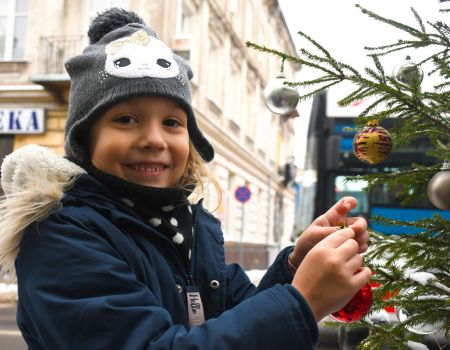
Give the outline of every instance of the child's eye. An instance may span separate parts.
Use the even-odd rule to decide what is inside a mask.
[[[132,124],[137,122],[135,118],[133,116],[129,115],[123,115],[117,118],[116,117],[116,121],[122,124]]]
[[[177,119],[173,118],[167,118],[169,119],[165,119],[163,123],[166,126],[172,127],[176,127],[181,126],[181,124]]]

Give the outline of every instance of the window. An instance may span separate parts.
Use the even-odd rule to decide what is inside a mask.
[[[223,76],[223,44],[218,36],[213,34],[214,35],[210,35],[210,43],[208,63],[207,90],[207,96],[218,108],[222,109],[222,104]]]
[[[259,89],[260,95],[259,102],[259,106],[255,114],[255,129],[256,127],[255,134],[255,143],[257,148],[262,151],[263,154],[265,154],[267,142],[269,138],[269,130],[271,129],[266,126],[270,123],[271,114],[267,108],[265,104],[264,99],[262,92],[262,88]]]
[[[258,81],[257,75],[255,71],[249,68],[247,75],[247,101],[245,115],[245,131],[247,136],[254,142],[255,139],[257,118],[256,109],[257,111],[256,89],[255,85]]]
[[[241,63],[242,57],[240,52],[238,48],[234,47],[231,49],[230,62],[230,77],[226,79],[229,85],[228,84],[229,89],[227,91],[225,95],[226,100],[225,105],[227,117],[232,120],[238,125],[240,120],[242,116],[242,108],[243,90],[241,76]]]
[[[342,198],[346,196],[351,196],[355,197],[358,201],[357,206],[350,212],[353,216],[360,215],[368,215],[369,211],[369,197],[368,192],[362,190],[367,186],[367,182],[365,180],[361,180],[350,182],[346,181],[346,176],[336,176],[334,185],[335,187],[335,201],[338,201]]]
[[[239,8],[238,0],[230,0],[230,11],[233,16],[236,16],[238,13],[238,6]]]
[[[0,60],[6,60],[23,59],[24,57],[27,20],[27,0],[2,0],[0,8]]]
[[[242,18],[241,11],[241,0],[230,0],[229,9],[231,14],[232,22],[233,26],[235,27],[235,31],[240,34],[241,28],[241,16]]]
[[[196,73],[197,69],[197,62],[195,50],[195,39],[194,32],[196,28],[195,22],[197,9],[194,3],[189,0],[177,0],[176,19],[176,32],[174,46],[174,52],[191,63],[192,68]],[[194,72],[194,81],[195,85],[198,81]]]
[[[193,22],[194,16],[194,10],[188,6],[185,0],[177,0],[177,12],[176,31],[176,35],[178,38],[191,37],[194,24]]]
[[[247,4],[246,23],[246,38],[244,39],[252,41],[253,39],[253,33],[254,27],[253,29],[254,23],[254,10],[252,2],[248,1]]]

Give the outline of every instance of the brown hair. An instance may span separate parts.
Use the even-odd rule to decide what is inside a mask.
[[[203,159],[190,141],[189,144],[189,154],[185,169],[181,177],[175,187],[184,188],[190,190],[194,189],[195,199],[204,196],[206,188],[209,184],[213,185],[218,197],[215,209],[219,207],[222,200],[222,192],[219,183],[213,174],[206,165]]]

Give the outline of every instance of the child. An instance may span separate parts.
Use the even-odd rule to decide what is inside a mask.
[[[40,146],[28,145],[6,157],[2,166],[2,186],[6,194],[1,206],[0,263],[10,275],[17,274],[18,288],[17,323],[30,349],[304,349],[312,349],[318,338],[317,321],[346,304],[359,288],[369,281],[371,273],[362,263],[361,253],[367,249],[367,224],[363,218],[346,218],[349,211],[357,205],[353,197],[345,197],[309,226],[294,245],[282,250],[257,287],[252,284],[239,265],[224,263],[223,238],[219,222],[198,203],[192,205],[186,198],[194,191],[202,191],[202,178],[207,177],[214,182],[204,163],[213,160],[214,151],[197,126],[190,99],[189,80],[192,74],[188,64],[169,50],[136,14],[114,8],[101,14],[93,22],[89,31],[91,43],[82,54],[69,60],[66,65],[72,81],[68,118],[65,131],[65,148],[68,158],[61,158]],[[344,222],[350,227],[343,229],[337,227]]]

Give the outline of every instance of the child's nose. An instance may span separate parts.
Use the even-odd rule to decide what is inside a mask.
[[[164,135],[164,131],[162,127],[155,125],[150,125],[142,129],[140,136],[139,144],[141,148],[148,149],[164,149],[166,146]]]

